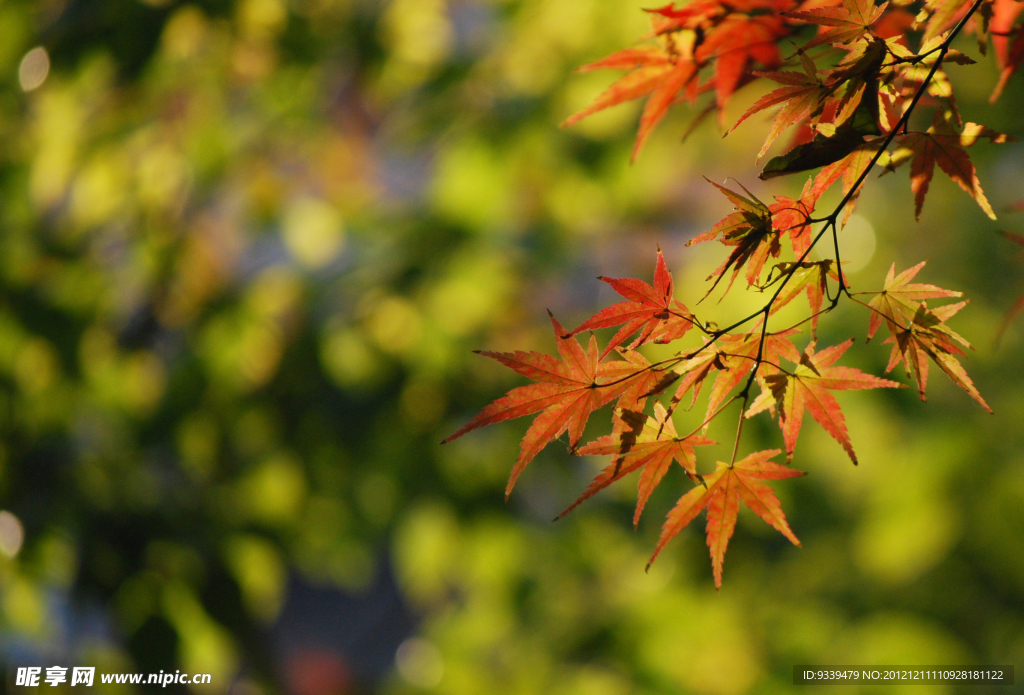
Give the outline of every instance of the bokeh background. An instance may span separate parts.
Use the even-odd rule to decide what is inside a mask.
[[[676,276],[677,296],[692,307],[723,250],[683,245],[730,209],[702,178],[735,177],[764,199],[800,190],[801,176],[760,184],[753,160],[769,121],[757,118],[724,140],[713,118],[679,142],[696,112],[677,106],[634,165],[628,163],[638,108],[619,107],[565,131],[556,125],[609,84],[610,74],[573,75],[572,68],[635,41],[647,28],[638,2],[620,0],[3,0],[0,10],[0,653],[8,691],[17,665],[95,665],[100,671],[213,673],[208,691],[242,695],[380,693],[607,695],[824,692],[790,683],[794,663],[1024,663],[1024,325],[1012,327],[998,350],[992,344],[999,318],[1024,289],[1024,258],[966,196],[939,174],[917,225],[905,172],[871,182],[843,239],[854,289],[878,289],[891,261],[901,268],[930,258],[921,280],[965,291],[973,302],[952,323],[977,346],[967,366],[996,413],[990,417],[935,369],[926,405],[911,390],[840,395],[862,465],[853,468],[838,445],[808,418],[793,464],[811,474],[776,485],[802,550],[744,511],[726,560],[724,588],[716,593],[700,524],[684,532],[645,574],[663,516],[689,484],[675,470],[654,497],[637,532],[630,525],[634,484],[607,491],[558,524],[550,522],[602,465],[551,445],[529,468],[506,505],[502,491],[527,422],[504,423],[438,446],[480,407],[522,381],[472,349],[554,349],[546,308],[569,326],[614,299],[595,275],[650,277],[659,244]],[[966,117],[1021,136],[1024,82],[1018,77],[995,107],[985,101],[997,75],[989,57],[976,67],[951,67]],[[980,146],[974,153],[996,209],[1024,197],[1024,148]],[[822,321],[822,343],[858,338],[847,362],[881,373],[889,346],[864,345],[866,310],[846,304]],[[738,289],[725,302],[705,301],[702,315],[724,321],[763,301]],[[745,450],[782,444],[777,427],[762,415],[745,430]],[[764,86],[738,94],[725,119],[735,119]],[[723,446],[700,452],[704,470],[728,453]],[[1024,232],[1024,216],[1006,215],[1002,228]],[[701,419],[699,407],[676,418],[687,430]],[[730,442],[732,415],[711,436]],[[587,433],[602,434],[609,418],[601,414]]]

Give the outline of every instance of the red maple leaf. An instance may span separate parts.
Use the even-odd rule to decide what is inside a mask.
[[[915,15],[900,7],[888,6],[883,14],[874,23],[871,28],[872,33],[882,39],[888,39],[896,37],[904,37],[915,21]]]
[[[572,334],[620,325],[621,329],[611,339],[602,354],[602,358],[636,332],[641,332],[628,348],[632,350],[645,342],[668,343],[681,337],[694,326],[695,319],[689,310],[681,303],[673,298],[673,279],[658,248],[653,287],[645,281],[631,278],[600,278],[628,300],[603,309],[574,330]]]
[[[988,27],[999,67],[1006,67],[1011,49],[1011,41],[1015,23],[1019,15],[1024,9],[1024,4],[1015,0],[993,0],[991,21]]]
[[[703,64],[715,57],[714,78],[717,105],[721,110],[739,85],[751,62],[756,61],[767,70],[779,66],[782,61],[776,42],[791,32],[781,17],[768,14],[752,16],[739,13],[734,13],[727,16],[707,37],[697,48],[694,55],[698,63]]]
[[[706,487],[698,486],[683,495],[665,521],[659,542],[648,564],[648,569],[663,548],[704,509],[708,508],[706,534],[712,560],[716,588],[721,586],[723,563],[728,544],[734,532],[740,501],[797,546],[801,544],[790,528],[774,490],[762,481],[800,476],[805,473],[769,461],[780,450],[767,450],[754,453],[731,465],[719,461],[715,473],[705,478]]]
[[[675,3],[647,10],[652,14],[652,23],[655,34],[664,34],[684,29],[709,28],[715,20],[720,18],[729,12],[729,8],[719,0],[696,0],[684,4],[679,8],[675,8]]]

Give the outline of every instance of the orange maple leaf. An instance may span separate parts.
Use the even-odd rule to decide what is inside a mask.
[[[855,464],[857,460],[840,406],[830,391],[878,388],[903,388],[901,384],[867,374],[853,368],[833,365],[852,344],[852,339],[816,353],[812,342],[806,349],[793,372],[768,375],[763,378],[768,387],[754,402],[746,413],[748,417],[774,406],[779,408],[779,423],[782,430],[788,458],[791,459],[801,427],[805,409],[834,438],[839,442]]]
[[[712,440],[696,434],[680,438],[675,428],[671,415],[661,403],[655,403],[653,418],[634,411],[617,411],[624,425],[612,433],[587,444],[578,450],[580,455],[614,455],[611,463],[601,471],[577,500],[558,516],[559,519],[604,488],[639,468],[643,468],[638,481],[638,500],[634,516],[634,526],[638,525],[641,514],[648,499],[669,469],[673,460],[679,463],[691,479],[697,480],[696,457],[692,447],[715,444]]]
[[[632,155],[635,159],[651,131],[666,114],[670,106],[685,88],[692,100],[696,95],[698,66],[689,56],[672,53],[666,48],[628,48],[577,70],[583,72],[601,69],[627,69],[632,70],[614,83],[589,106],[566,119],[560,126],[567,127],[592,114],[610,107],[645,96],[649,96],[641,117],[640,124]]]
[[[659,542],[647,566],[651,565],[665,546],[703,510],[708,507],[706,534],[712,560],[716,589],[721,587],[723,563],[728,544],[734,532],[740,501],[797,546],[801,544],[790,528],[780,503],[771,487],[761,481],[801,476],[805,473],[769,461],[780,450],[767,450],[754,453],[731,465],[719,461],[715,473],[705,478],[706,487],[698,486],[683,495],[665,521]]]
[[[671,402],[671,408],[673,411],[678,404],[685,396],[692,388],[692,400],[688,409],[694,405],[704,383],[713,370],[726,369],[720,350],[716,347],[705,347],[695,354],[687,358],[673,368],[674,372],[682,377]]]
[[[768,207],[772,215],[772,223],[775,229],[782,235],[789,235],[795,257],[800,259],[810,246],[812,235],[811,220],[820,192],[813,187],[814,179],[808,179],[801,193],[800,198],[795,200],[784,196],[776,196],[776,202]]]
[[[588,72],[601,69],[623,69],[632,71],[614,83],[593,102],[587,107],[564,120],[560,127],[567,127],[592,114],[609,107],[644,96],[654,90],[674,67],[672,56],[660,47],[639,47],[621,50],[595,62],[577,68],[577,72]]]
[[[875,142],[870,142],[855,150],[838,161],[823,167],[814,179],[809,195],[812,199],[816,200],[838,180],[842,180],[842,191],[844,196],[850,193],[854,185],[872,160],[876,151],[872,146]],[[849,220],[860,194],[860,187],[852,194],[846,205],[842,222],[843,227]]]
[[[802,51],[800,55],[804,69],[803,73],[788,71],[755,73],[760,77],[764,77],[785,85],[767,94],[754,103],[726,133],[726,136],[752,115],[777,104],[784,104],[773,120],[769,134],[758,155],[756,162],[760,160],[783,131],[789,127],[804,121],[817,111],[823,97],[828,93],[817,74],[817,70],[812,60]]]
[[[600,278],[628,300],[603,309],[572,331],[572,335],[602,328],[623,325],[606,346],[601,358],[636,332],[641,332],[628,348],[631,350],[646,342],[667,343],[682,337],[694,324],[695,319],[689,310],[681,303],[673,298],[673,280],[664,260],[662,252],[658,249],[653,286],[644,281],[631,278]]]
[[[760,362],[757,373],[762,376],[778,373],[782,356],[791,361],[798,360],[800,354],[789,337],[799,332],[796,328],[783,332],[765,335],[763,347],[761,347],[761,332],[756,329],[746,334],[727,335],[721,338],[720,359],[722,367],[710,392],[707,415],[708,419],[724,403],[728,394],[747,376],[757,360],[760,346]]]
[[[676,10],[673,4],[651,10],[653,35],[663,43],[661,47],[627,49],[580,68],[581,71],[611,68],[632,71],[614,83],[589,106],[563,121],[563,128],[607,107],[649,95],[642,114],[632,156],[634,160],[653,129],[665,116],[670,107],[683,93],[692,104],[698,95],[713,87],[716,92],[716,105],[720,112],[736,89],[752,80],[751,66],[754,62],[766,69],[778,67],[782,62],[776,42],[793,31],[779,13],[792,7],[793,0],[756,0],[726,4],[717,0],[698,0]],[[699,84],[699,70],[714,63],[713,75],[705,84]]]
[[[661,7],[645,10],[651,14],[654,33],[660,35],[678,31],[682,29],[705,29],[711,27],[715,21],[723,17],[731,10],[719,0],[694,0],[684,4],[679,8],[675,8],[675,2]]]
[[[623,366],[618,362],[599,362],[596,339],[592,336],[586,352],[556,319],[551,316],[561,362],[548,354],[520,351],[511,353],[484,351],[478,353],[492,358],[538,383],[515,388],[483,409],[462,428],[444,440],[442,445],[483,426],[540,412],[524,436],[519,457],[512,471],[506,490],[507,498],[527,464],[552,440],[568,430],[570,447],[576,448],[590,414],[624,392],[630,386],[630,379],[623,376]],[[626,368],[630,374],[643,367]]]
[[[722,110],[739,85],[743,76],[748,70],[749,63],[756,61],[768,70],[783,63],[776,42],[791,32],[781,17],[768,14],[752,16],[740,13],[732,13],[713,29],[695,51],[694,57],[702,66],[715,57],[714,80],[717,107]]]

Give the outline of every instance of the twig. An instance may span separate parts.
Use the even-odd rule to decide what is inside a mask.
[[[776,301],[797,270],[827,231],[831,229],[834,244],[839,287],[835,298],[830,298],[830,306],[814,315],[826,313],[837,306],[843,294],[852,299],[841,265],[838,238],[838,217],[845,207],[858,193],[868,175],[902,129],[905,130],[914,111],[942,63],[956,37],[985,0],[975,0],[968,12],[962,17],[939,47],[904,61],[916,64],[935,53],[939,54],[901,117],[885,138],[872,158],[830,214],[823,218],[810,218],[806,224],[824,223],[802,255],[784,275],[780,276],[779,283],[768,302],[759,310],[724,328],[709,332],[711,339],[699,351],[714,343],[720,338],[759,316],[764,316],[757,356],[746,384],[738,397],[744,399],[744,407],[741,411],[731,463],[735,463],[749,392],[763,361],[764,346],[767,335],[767,322]]]

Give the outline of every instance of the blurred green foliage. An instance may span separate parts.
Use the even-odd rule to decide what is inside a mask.
[[[794,461],[809,477],[777,486],[803,549],[795,549],[743,514],[716,594],[700,529],[685,532],[646,575],[643,570],[665,512],[688,484],[678,475],[658,491],[637,534],[629,528],[630,485],[604,494],[557,525],[549,520],[579,492],[599,465],[550,447],[528,470],[507,507],[502,492],[525,422],[492,427],[441,448],[436,444],[479,407],[518,382],[472,348],[552,350],[544,307],[569,324],[612,299],[593,275],[649,275],[658,242],[667,252],[683,302],[695,302],[718,251],[681,245],[727,211],[699,176],[753,180],[753,156],[766,124],[750,124],[723,141],[707,122],[682,146],[678,139],[692,113],[675,110],[634,167],[627,162],[637,110],[616,108],[563,133],[556,124],[606,85],[605,75],[572,76],[573,67],[636,40],[647,28],[636,3],[617,0],[5,0],[0,7],[0,504],[0,641],[7,663],[32,657],[107,671],[210,671],[216,691],[320,695],[345,684],[303,690],[271,634],[296,579],[358,596],[389,566],[420,625],[388,674],[350,686],[375,693],[724,694],[790,692],[793,663],[1024,663],[1024,482],[1021,327],[1012,330],[998,353],[989,346],[999,315],[1024,288],[1024,262],[952,183],[937,181],[920,225],[914,225],[905,179],[872,180],[849,232],[854,289],[877,289],[889,264],[931,259],[923,280],[963,290],[974,300],[957,329],[980,347],[967,365],[997,415],[991,418],[937,374],[925,405],[910,391],[842,398],[862,465],[854,470],[833,441],[809,424]],[[996,107],[985,104],[995,70],[988,63],[955,73],[968,118],[1020,135],[1021,91],[1012,88]],[[982,178],[996,207],[1021,197],[1021,148],[981,155]],[[848,306],[823,320],[824,341],[864,335],[867,316]],[[859,346],[850,357],[880,373],[889,348]],[[750,435],[765,447],[780,440],[774,425],[753,420]],[[721,304],[725,313],[761,303],[750,295]],[[791,193],[803,181],[783,181],[757,194]],[[735,99],[734,117],[757,95]]]

